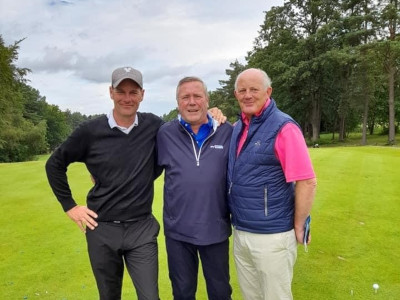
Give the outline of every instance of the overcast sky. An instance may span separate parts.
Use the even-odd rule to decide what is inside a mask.
[[[227,80],[225,70],[230,68],[229,64],[236,60],[245,64],[244,56],[253,48],[253,43],[264,20],[264,12],[275,6],[283,5],[283,0],[144,0],[0,0],[0,32],[7,46],[22,38],[17,66],[30,68],[32,72],[28,77],[31,86],[38,90],[48,103],[58,105],[62,111],[68,109],[88,115],[106,113],[112,109],[112,102],[109,97],[108,89],[112,70],[121,66],[132,66],[142,71],[144,79],[145,97],[139,111],[152,112],[160,116],[176,107],[175,92],[176,83],[183,77],[192,75],[200,77],[204,80],[210,91],[220,87],[219,80]]]

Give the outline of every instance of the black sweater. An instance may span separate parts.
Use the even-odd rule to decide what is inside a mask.
[[[47,177],[55,195],[65,212],[77,205],[71,193],[66,174],[68,165],[74,162],[83,162],[95,180],[95,184],[87,196],[87,206],[98,214],[97,221],[127,220],[137,218],[151,213],[154,190],[153,183],[155,178],[160,175],[162,169],[156,168],[156,150],[155,145],[157,132],[163,121],[152,113],[137,113],[139,123],[128,135],[116,128],[110,129],[106,115],[84,123],[74,131],[62,145],[51,155],[46,164]]]

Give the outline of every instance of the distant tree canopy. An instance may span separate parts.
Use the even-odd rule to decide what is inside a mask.
[[[0,34],[0,162],[11,162],[24,161],[33,159],[35,155],[46,153],[55,149],[79,123],[90,118],[79,113],[63,112],[55,105],[51,105],[47,103],[45,97],[41,96],[39,91],[29,86],[24,78],[30,70],[25,68],[17,68],[15,62],[18,57],[19,44],[22,40],[16,42],[12,45],[6,46]]]
[[[162,117],[163,120],[166,121],[170,121],[176,119],[178,115],[178,109],[176,108],[172,110],[167,114],[164,114]]]
[[[367,132],[372,134],[377,124],[388,133],[388,144],[395,144],[395,130],[399,127],[400,113],[400,85],[399,77],[400,55],[400,5],[398,0],[343,0],[339,1],[319,0],[306,1],[302,0],[289,0],[279,7],[273,7],[265,13],[265,18],[252,49],[248,53],[245,66],[236,61],[225,71],[230,79],[220,82],[221,87],[210,93],[210,106],[218,106],[231,121],[235,121],[240,110],[233,93],[235,80],[239,72],[247,68],[261,68],[272,78],[273,96],[280,109],[288,113],[298,121],[308,139],[313,142],[317,142],[321,131],[333,133],[337,132],[340,140],[344,140],[347,134],[358,127],[362,127],[363,137],[362,143],[366,144]]]

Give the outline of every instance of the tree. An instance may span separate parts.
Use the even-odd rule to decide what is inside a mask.
[[[52,151],[62,143],[71,131],[71,129],[66,122],[66,118],[65,114],[61,111],[57,105],[47,105],[44,114],[44,118],[46,119],[47,129],[46,140],[49,146],[49,149]]]
[[[338,19],[338,2],[326,1],[300,1],[292,0],[286,2],[283,7],[274,7],[266,13],[265,20],[253,51],[248,58],[249,66],[262,67],[272,78],[274,90],[272,94],[279,97],[278,105],[294,117],[301,125],[305,133],[315,142],[319,137],[321,118],[324,96],[329,91],[333,90],[331,78],[330,67],[326,67],[325,53],[334,46],[335,40],[330,37],[326,24]]]
[[[339,29],[337,32],[338,39],[340,46],[336,51],[340,54],[337,61],[343,73],[340,77],[342,90],[339,108],[339,140],[344,140],[347,126],[350,130],[362,120],[362,126],[363,130],[362,143],[366,144],[366,128],[368,117],[370,97],[373,92],[376,74],[374,65],[375,61],[371,55],[370,45],[376,38],[376,33],[377,25],[374,1],[370,0],[347,0],[342,2],[342,16],[339,23]],[[349,126],[344,122],[348,122],[352,121],[353,125]],[[353,121],[348,117],[353,116]]]
[[[22,95],[23,105],[24,109],[23,110],[23,114],[24,118],[31,121],[36,124],[44,120],[44,116],[47,105],[46,98],[40,95],[39,91],[24,83],[20,83],[20,88]]]
[[[321,129],[332,131],[332,138],[335,138],[335,131],[339,131],[339,140],[344,140],[349,132],[362,125],[362,144],[367,144],[367,132],[372,133],[376,124],[388,129],[388,143],[393,145],[397,121],[400,121],[399,95],[400,90],[398,69],[400,62],[400,8],[397,0],[343,0],[339,1],[319,0],[289,0],[279,7],[273,7],[265,13],[265,18],[255,42],[252,50],[248,52],[246,66],[235,62],[229,66],[233,69],[227,70],[228,80],[220,82],[221,88],[210,92],[210,105],[220,107],[232,122],[239,109],[233,96],[234,82],[239,72],[245,68],[253,67],[263,69],[272,79],[273,95],[279,108],[291,115],[300,125],[306,137],[314,143],[318,141]]]
[[[209,96],[210,100],[210,107],[216,107],[220,108],[223,113],[227,116],[228,121],[234,123],[238,119],[238,115],[240,112],[240,108],[237,100],[234,95],[234,85],[238,74],[244,70],[245,66],[240,63],[237,60],[229,65],[231,69],[226,69],[225,72],[229,79],[219,81],[221,88],[217,88],[217,91],[210,92]]]
[[[162,117],[163,120],[167,122],[167,121],[171,121],[177,118],[177,117],[179,113],[177,108],[174,108],[176,109],[170,111],[168,114],[164,114]]]
[[[389,115],[388,122],[389,126],[388,139],[388,144],[395,144],[395,91],[396,77],[398,73],[399,60],[400,56],[400,41],[399,37],[400,27],[400,14],[399,12],[400,8],[398,0],[390,0],[386,1],[378,1],[382,9],[380,17],[382,31],[381,36],[385,38],[379,45],[379,51],[384,58],[384,70],[387,74],[388,90],[388,111]]]
[[[81,123],[88,120],[89,118],[89,117],[78,112],[71,112],[68,108],[64,113],[66,121],[70,129],[70,133],[71,132],[77,128]]]
[[[4,162],[21,161],[32,159],[37,153],[42,153],[46,150],[45,135],[45,123],[38,119],[34,120],[24,118],[24,92],[23,88],[25,83],[24,77],[30,69],[17,68],[14,63],[18,58],[19,41],[10,46],[5,46],[2,38],[0,35],[0,131],[0,161]]]
[[[26,68],[17,68],[14,63],[17,59],[20,40],[9,46],[4,45],[3,39],[0,34],[0,162],[8,162],[30,160],[36,155],[44,153],[49,150],[53,150],[66,138],[68,134],[82,122],[86,120],[97,116],[87,116],[69,111],[63,112],[55,105],[50,105],[46,102],[46,98],[40,95],[40,92],[27,84],[27,80],[24,78],[30,70]]]

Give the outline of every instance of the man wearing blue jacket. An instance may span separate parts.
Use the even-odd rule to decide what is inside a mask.
[[[189,299],[195,299],[197,284],[199,257],[201,261],[207,288],[208,299],[231,299],[232,290],[229,281],[229,237],[232,233],[226,196],[226,175],[229,145],[232,130],[232,126],[226,123],[219,126],[207,113],[209,99],[206,86],[202,80],[196,77],[185,77],[178,83],[176,95],[180,114],[176,120],[164,124],[160,129],[157,135],[158,164],[165,169],[164,192],[164,205],[163,218],[170,279],[172,284],[174,300]]]
[[[288,300],[293,299],[291,288],[294,266],[297,255],[297,243],[303,243],[305,222],[310,213],[316,190],[316,177],[304,138],[300,128],[293,118],[281,111],[271,96],[272,92],[271,80],[264,70],[250,68],[242,72],[237,76],[235,84],[235,94],[241,109],[241,115],[233,130],[229,153],[228,176],[229,191],[228,195],[233,227],[233,249],[238,280],[244,300]]]

